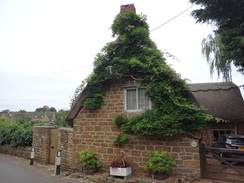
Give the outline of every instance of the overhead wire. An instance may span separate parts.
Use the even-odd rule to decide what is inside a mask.
[[[149,31],[151,32],[161,27],[170,22],[181,15],[194,6],[194,3],[193,5],[189,7],[183,11],[172,18],[162,24],[155,28]]]
[[[80,69],[88,67],[90,67],[93,65],[88,65],[90,66],[86,66],[72,69],[68,70],[66,70],[58,72],[46,74],[34,76],[29,77],[17,78],[18,79],[29,79],[41,77],[46,76],[58,74],[66,72],[70,72],[71,71]],[[156,30],[170,22],[181,15],[194,6],[194,4],[192,5],[186,9],[175,16],[162,24],[155,28],[149,31],[151,32]]]
[[[66,70],[61,71],[53,73],[38,75],[29,77],[25,77],[13,79],[11,80],[22,79],[29,79],[41,77],[52,75],[63,73],[72,71],[81,69],[93,66],[94,65],[87,65],[89,66],[85,66],[77,68]]]

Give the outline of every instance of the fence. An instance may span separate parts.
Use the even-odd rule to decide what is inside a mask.
[[[234,182],[242,182],[244,183],[244,151],[242,150],[235,150],[220,148],[206,148],[204,144],[200,147],[200,161],[201,173],[201,177],[204,178],[219,180]]]

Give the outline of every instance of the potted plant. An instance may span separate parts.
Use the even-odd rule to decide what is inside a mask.
[[[176,163],[174,157],[172,157],[167,153],[169,152],[154,152],[150,151],[148,154],[149,158],[149,160],[146,165],[145,168],[145,169],[150,171],[152,174],[152,178],[156,178],[155,176],[159,176],[157,178],[166,178]]]
[[[87,150],[83,150],[85,151],[80,152],[80,159],[82,163],[83,172],[85,173],[92,174],[96,172],[97,172],[98,168],[101,167],[101,163],[99,162],[97,157],[95,153],[91,151]]]
[[[124,179],[126,179],[131,176],[131,165],[129,159],[127,155],[123,150],[117,149],[116,150],[115,154],[110,164],[110,175],[113,176],[124,177]]]

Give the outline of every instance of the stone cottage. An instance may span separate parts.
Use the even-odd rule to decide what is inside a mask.
[[[173,171],[176,174],[199,176],[200,172],[199,150],[198,143],[202,142],[210,145],[214,138],[213,134],[218,134],[224,132],[229,134],[228,130],[238,133],[238,128],[241,128],[243,116],[243,99],[241,100],[239,89],[232,83],[216,84],[193,84],[189,86],[191,91],[187,97],[188,100],[198,105],[204,105],[207,109],[206,113],[213,115],[214,119],[202,131],[202,136],[199,131],[194,134],[175,135],[170,137],[166,137],[157,135],[151,136],[146,135],[142,136],[133,135],[132,139],[126,144],[119,147],[124,150],[129,156],[132,164],[133,173],[146,173],[144,168],[148,160],[148,151],[167,151],[172,156],[176,158],[176,166]],[[107,84],[105,96],[102,104],[97,109],[89,110],[83,106],[83,101],[87,99],[86,92],[90,90],[91,93],[91,88],[86,87],[76,100],[71,108],[66,120],[73,122],[73,166],[78,168],[82,166],[79,160],[79,153],[86,149],[90,150],[96,153],[103,165],[103,169],[108,171],[110,161],[117,147],[111,142],[119,135],[124,133],[121,130],[113,121],[116,116],[121,114],[127,117],[132,117],[143,113],[145,109],[152,109],[153,105],[146,93],[145,88],[141,88],[137,85],[141,78],[145,76],[143,72],[139,73],[136,68],[138,61],[134,56],[133,59],[128,58],[133,66],[133,73],[128,73],[128,71],[122,71],[122,77],[115,79],[110,79]],[[104,57],[100,55],[103,61],[97,64],[95,69],[99,68],[107,71],[108,78],[114,72],[113,68],[110,64],[119,58],[116,54],[120,54],[126,49],[117,50],[124,45],[126,40],[129,46],[132,40],[119,37],[115,42],[110,44],[106,49],[110,46],[113,50]],[[128,49],[122,55],[122,59],[133,50],[139,58],[138,52],[144,52],[148,58],[150,54],[157,54],[151,57],[157,59],[158,68],[162,66],[161,58],[156,49],[154,53],[151,48],[147,49],[148,44],[154,48],[153,44],[146,38],[144,43],[146,46],[137,44],[133,42],[133,46]],[[229,105],[234,106],[236,101],[239,106],[236,109],[237,118],[225,118],[229,115],[219,115],[225,106],[221,100],[220,94],[224,96],[232,98],[238,97],[233,103],[228,99]],[[159,71],[163,74],[171,73],[163,79],[173,78],[171,82],[178,86],[181,81],[177,75],[168,67],[166,66]],[[115,32],[120,28],[123,30],[116,32],[122,34],[133,29],[137,25],[126,25],[126,30],[115,22]],[[120,8],[126,13],[126,8],[135,12],[134,5],[127,5]],[[147,35],[145,32],[142,34],[137,34],[136,40],[141,44],[141,37]],[[125,64],[119,60],[115,63],[114,68],[120,64]],[[171,89],[169,88],[158,92],[166,92],[171,93]],[[123,20],[128,18],[124,16],[118,17]],[[232,123],[221,126],[227,121]],[[109,64],[110,56],[114,59]],[[99,82],[91,85],[101,85]],[[100,76],[100,71],[95,75]],[[221,121],[221,123],[216,124],[216,121]],[[143,30],[139,29],[135,34]],[[165,82],[159,76],[161,82]],[[134,16],[131,13],[127,16]],[[155,77],[159,77],[156,73]],[[235,96],[231,96],[234,92]],[[148,27],[144,26],[145,30]],[[101,78],[97,77],[98,81]],[[153,76],[149,80],[154,78]]]

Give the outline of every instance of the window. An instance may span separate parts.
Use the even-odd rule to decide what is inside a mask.
[[[148,95],[146,95],[146,89],[136,88],[129,88],[125,90],[125,110],[140,110],[149,109],[150,107],[150,101]]]
[[[213,130],[213,133],[214,141],[217,141],[218,137],[223,134],[231,134],[231,130],[229,129],[227,130]]]

